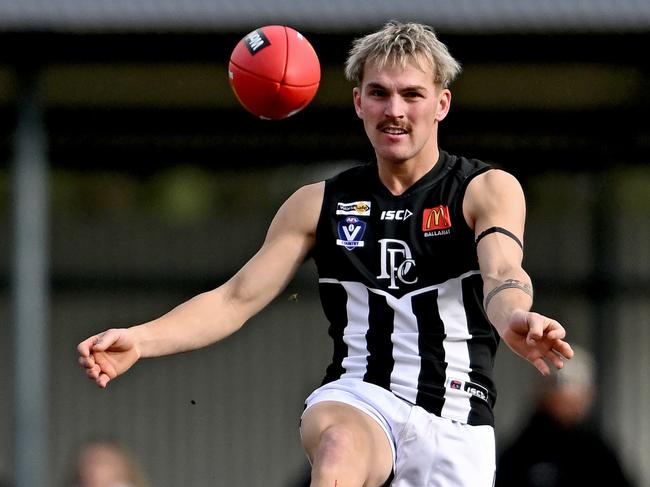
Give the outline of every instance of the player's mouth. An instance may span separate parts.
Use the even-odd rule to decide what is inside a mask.
[[[378,130],[388,135],[395,136],[405,135],[408,134],[408,130],[404,127],[399,125],[389,124],[384,123],[378,126]]]

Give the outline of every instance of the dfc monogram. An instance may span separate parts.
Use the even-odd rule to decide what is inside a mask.
[[[414,275],[415,262],[412,256],[411,251],[405,241],[394,239],[379,239],[381,257],[380,266],[381,272],[377,279],[390,279],[389,289],[399,289],[399,283],[408,284],[412,284],[416,283],[418,278]]]

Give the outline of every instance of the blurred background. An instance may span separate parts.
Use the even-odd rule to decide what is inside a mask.
[[[536,308],[565,324],[570,340],[594,354],[597,391],[592,423],[613,445],[629,475],[643,486],[650,487],[650,300],[650,125],[647,118],[650,105],[650,3],[644,0],[567,0],[405,1],[398,5],[389,1],[223,0],[0,0],[0,283],[0,485],[23,487],[69,486],[77,449],[97,437],[125,444],[155,487],[202,486],[299,486],[308,465],[299,445],[298,422],[304,398],[320,382],[331,353],[311,262],[306,264],[284,293],[234,337],[203,351],[143,362],[105,390],[98,390],[76,365],[76,344],[93,332],[152,319],[195,294],[221,284],[255,252],[276,209],[299,185],[324,178],[357,161],[367,161],[373,156],[351,102],[351,89],[341,70],[351,41],[392,19],[430,23],[465,69],[453,87],[452,111],[440,128],[442,149],[496,163],[519,177],[526,191],[529,209],[525,263],[536,286]],[[322,62],[322,84],[312,104],[291,119],[275,122],[257,120],[238,105],[228,85],[227,61],[239,38],[266,23],[290,25],[310,39]],[[534,370],[503,347],[497,360],[497,436],[500,449],[516,438],[531,411],[537,384]]]

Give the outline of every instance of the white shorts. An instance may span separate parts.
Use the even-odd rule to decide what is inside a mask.
[[[491,487],[494,481],[495,467],[495,446],[494,429],[490,426],[472,426],[436,416],[397,397],[389,391],[357,379],[340,379],[318,388],[307,398],[305,411],[315,404],[325,401],[339,401],[357,408],[372,417],[385,432],[392,449],[394,474],[390,487]]]

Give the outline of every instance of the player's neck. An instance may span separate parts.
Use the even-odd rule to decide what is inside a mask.
[[[379,178],[382,183],[393,195],[398,196],[402,194],[407,190],[434,167],[438,161],[440,153],[436,145],[435,150],[419,153],[416,157],[406,160],[392,160],[378,159],[378,166]]]

